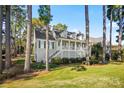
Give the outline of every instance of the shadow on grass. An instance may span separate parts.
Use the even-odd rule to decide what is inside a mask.
[[[60,70],[65,68],[70,67],[70,68],[75,67],[81,65],[80,63],[72,63],[70,64],[65,64],[57,65],[57,66],[50,69],[50,71]]]
[[[22,73],[20,74],[21,73],[15,74],[16,75],[10,78],[7,78],[1,81],[0,84],[7,82],[12,82],[16,80],[24,80],[25,81],[30,80],[42,73],[43,70],[43,73],[45,69],[45,65],[41,65],[39,68],[39,64],[37,64],[33,66],[35,68],[33,68],[31,73],[25,73],[27,74]],[[61,70],[66,68],[69,67],[70,67],[70,71],[72,67],[75,67],[82,64],[78,63],[72,63],[70,64],[60,64],[62,65],[49,64],[50,70],[51,71]],[[15,64],[16,64],[16,68],[13,68],[13,69],[12,73],[14,71],[18,72],[17,68],[18,69],[21,68],[19,69],[23,72],[24,62],[25,61],[20,59],[18,60],[17,60]]]
[[[14,80],[18,80],[21,79],[26,80],[30,80],[34,77],[38,76],[40,74],[33,72],[35,73],[29,73],[20,75],[15,77]]]
[[[38,76],[40,74],[38,73],[33,72],[35,73],[33,73],[32,71],[31,73],[23,74],[16,75],[16,76],[11,78],[0,81],[0,84],[2,84],[6,82],[10,82],[9,83],[14,81],[17,80],[26,80],[24,81],[29,80],[30,80],[34,77]]]
[[[122,61],[112,61],[111,64],[118,65],[122,65],[124,62]]]

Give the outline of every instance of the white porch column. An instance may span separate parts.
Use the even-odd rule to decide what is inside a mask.
[[[76,52],[77,47],[77,44],[75,40],[75,59],[76,57],[77,52],[76,54],[77,50]]]
[[[59,50],[58,49],[58,46],[59,48],[58,43],[60,41],[56,40],[58,41],[55,43],[55,49]]]
[[[61,59],[63,55],[62,48],[62,38],[60,44],[61,50],[60,48],[61,52]]]
[[[60,43],[61,51],[62,49],[62,39]]]
[[[82,50],[84,48],[84,44],[82,42]]]
[[[69,41],[69,51],[70,49],[70,39]]]
[[[70,46],[70,39],[69,42],[69,47],[68,51],[69,49],[68,54],[68,58],[70,58],[70,51],[71,53],[70,49],[71,51]]]
[[[75,40],[75,52],[76,50],[76,46],[77,48],[76,42]]]
[[[81,41],[81,50],[83,50],[83,43]]]
[[[34,29],[34,57],[34,58],[37,63],[37,44],[36,35],[35,34],[36,34]]]

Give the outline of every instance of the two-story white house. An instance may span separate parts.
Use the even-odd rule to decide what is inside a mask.
[[[81,58],[86,57],[86,45],[85,41],[84,34],[83,34],[80,32],[71,32],[67,31],[59,32],[54,30],[50,30],[52,31],[49,31],[49,59],[53,58],[53,57],[70,58]],[[36,62],[39,62],[44,61],[45,63],[45,54],[46,38],[45,31],[41,29],[37,28],[36,30],[35,28],[34,35],[34,57]],[[91,53],[91,49],[90,47],[90,51]]]

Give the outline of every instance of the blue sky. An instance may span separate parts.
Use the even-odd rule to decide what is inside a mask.
[[[68,27],[68,31],[77,31],[79,30],[85,34],[85,16],[84,7],[83,5],[79,6],[81,5],[54,5],[56,6],[51,6],[51,13],[53,17],[51,23],[53,25],[59,23],[66,24]],[[90,27],[90,36],[93,37],[102,37],[103,33],[102,32],[103,27],[102,25],[103,23],[102,14],[103,16],[102,11],[102,6],[97,6],[99,5],[95,6],[91,5],[89,7],[89,11]],[[114,41],[116,40],[115,36],[119,33],[116,33],[116,31],[117,27],[115,23],[114,22],[113,31],[113,36],[112,40],[113,44],[118,44]],[[36,18],[38,18],[38,6],[33,6],[32,10],[33,12],[32,16]],[[107,39],[109,40],[109,23],[108,19],[106,24],[107,28]]]

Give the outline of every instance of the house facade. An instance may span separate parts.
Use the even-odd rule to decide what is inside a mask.
[[[86,46],[84,34],[80,33],[82,32],[76,32],[78,33],[66,31],[61,32],[53,30],[52,30],[50,31],[49,32],[49,60],[50,62],[51,58],[55,57],[66,58],[81,58],[86,57]],[[45,57],[46,53],[45,50],[46,42],[45,31],[42,29],[37,28],[36,30],[35,28],[34,35],[34,58],[36,62],[41,62],[41,61],[45,62]],[[89,53],[91,56],[91,47]]]

